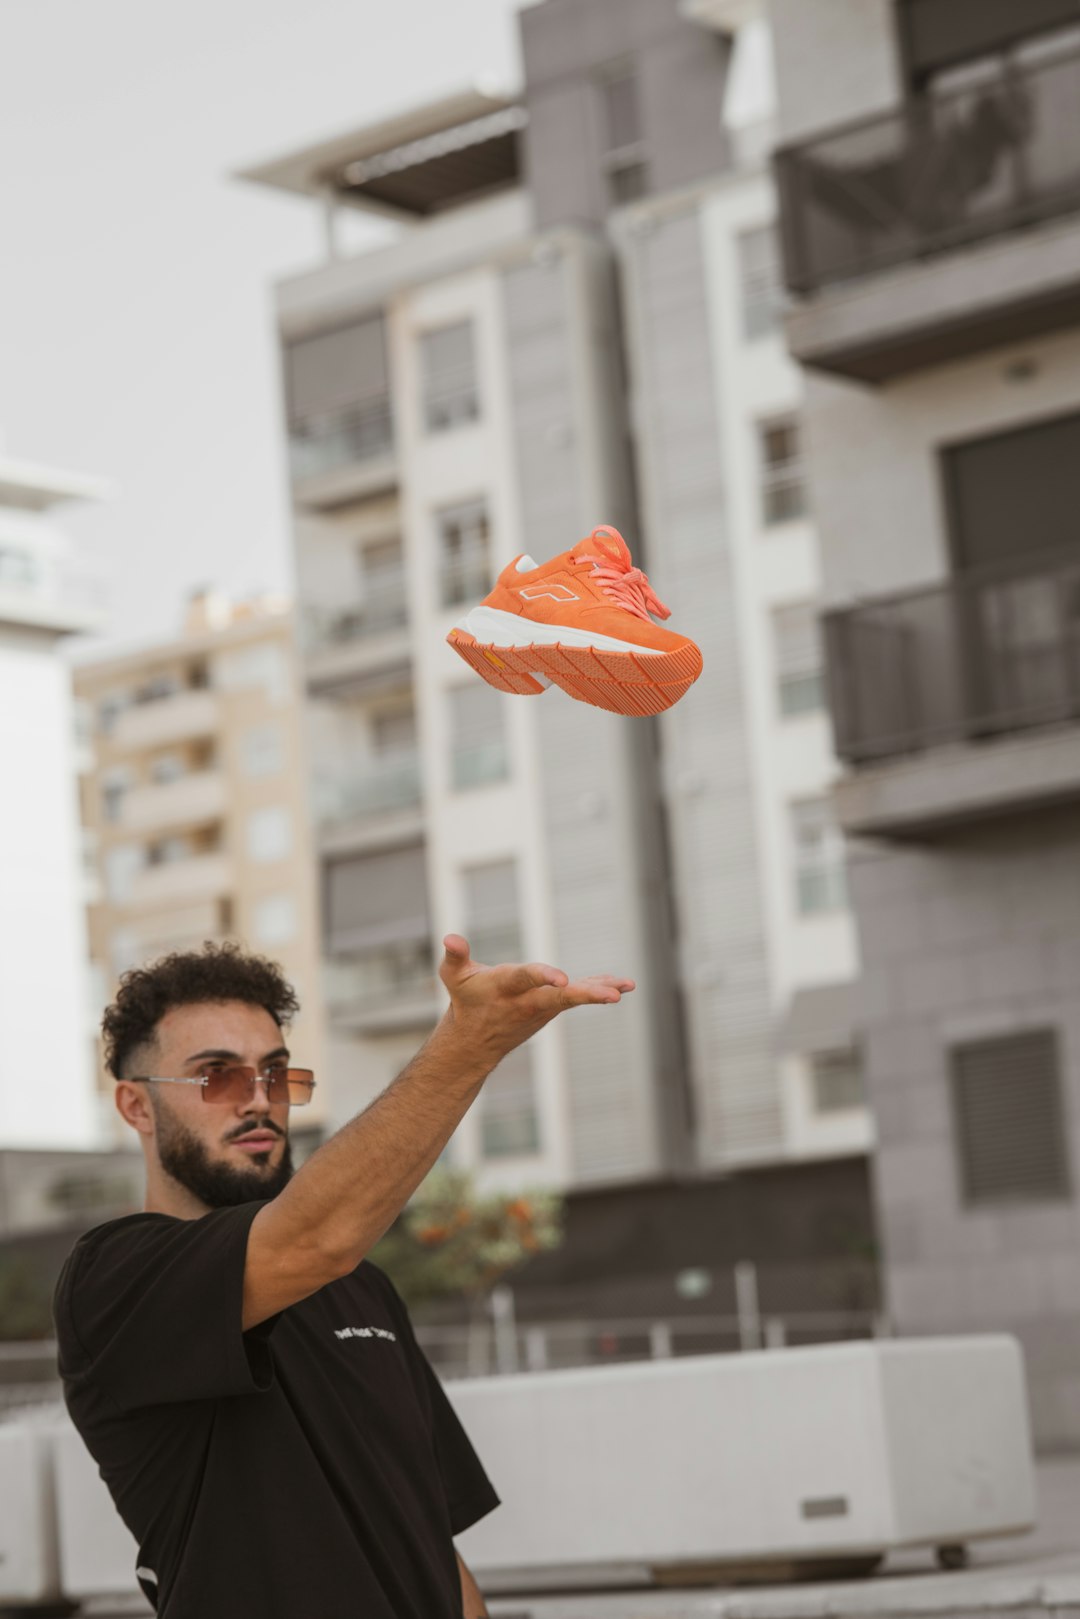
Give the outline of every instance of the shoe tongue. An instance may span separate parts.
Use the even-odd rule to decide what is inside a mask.
[[[538,565],[528,554],[523,554],[518,560],[515,565],[516,571],[523,572],[534,571]]]
[[[586,539],[579,542],[573,549],[574,555],[595,555],[607,560],[615,559],[626,569],[632,568],[632,558],[628,547],[617,530],[607,527],[596,528]]]

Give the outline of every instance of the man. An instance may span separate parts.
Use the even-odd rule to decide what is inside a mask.
[[[69,1410],[139,1547],[137,1579],[162,1619],[475,1619],[487,1610],[451,1539],[498,1504],[496,1495],[413,1335],[408,1314],[390,1282],[365,1256],[420,1184],[498,1061],[560,1013],[577,1005],[615,1003],[635,985],[611,974],[579,980],[545,964],[487,967],[471,961],[466,940],[450,933],[439,972],[451,1003],[430,1038],[393,1084],[292,1173],[288,1110],[310,1096],[313,1075],[291,1064],[283,1034],[299,1006],[276,965],[228,944],[171,956],[127,975],[102,1024],[118,1110],[138,1135],[148,1170],[145,1211],[100,1226],[79,1240],[59,1278],[55,1304],[61,1368]]]

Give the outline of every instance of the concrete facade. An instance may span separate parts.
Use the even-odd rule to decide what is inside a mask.
[[[514,869],[517,933],[499,945],[579,971],[629,970],[639,986],[613,1019],[582,1010],[529,1043],[534,1137],[528,1150],[491,1152],[481,1104],[461,1123],[447,1156],[492,1187],[544,1180],[576,1192],[696,1175],[865,1157],[872,1142],[849,1018],[792,1018],[806,1004],[840,1006],[857,969],[853,927],[836,861],[825,903],[802,903],[795,809],[822,808],[835,767],[813,648],[801,650],[805,701],[784,707],[780,616],[812,612],[821,592],[814,529],[802,506],[797,452],[791,451],[791,509],[766,512],[763,429],[775,422],[796,442],[801,376],[785,350],[770,265],[776,200],[764,160],[772,134],[768,34],[758,7],[714,27],[694,22],[671,0],[548,2],[523,13],[526,79],[521,184],[414,218],[386,248],[313,267],[276,289],[287,377],[302,344],[350,342],[353,323],[383,322],[378,407],[393,420],[392,443],[293,479],[301,623],[356,613],[335,644],[304,630],[313,771],[377,779],[380,716],[394,706],[409,734],[415,787],[408,804],[319,830],[323,874],[345,859],[366,875],[400,857],[424,868],[427,901],[414,904],[415,983],[392,986],[379,1008],[345,1000],[331,1015],[330,1050],[341,1119],[384,1086],[437,1015],[441,997],[431,971],[445,930],[470,930],[469,897],[485,863]],[[497,777],[463,783],[454,732],[454,708],[474,687],[444,640],[462,607],[445,605],[440,523],[447,509],[484,508],[486,582],[521,551],[545,560],[603,521],[620,525],[676,622],[702,638],[706,670],[691,699],[654,720],[627,722],[550,692],[537,702],[503,699]],[[435,431],[424,414],[427,345],[468,328],[473,356],[461,417]],[[400,621],[377,635],[363,626],[368,554],[380,545],[394,552]],[[347,138],[252,172],[269,183],[318,193],[318,174],[348,157]],[[389,948],[373,928],[323,944],[346,971]],[[309,430],[333,447],[350,431],[327,361],[325,414]],[[849,1069],[842,1092],[823,1100],[818,1059],[840,1057]],[[640,192],[616,198],[611,176],[638,163]],[[635,141],[610,148],[606,119],[626,117]],[[307,430],[294,392],[288,399],[293,435]],[[369,156],[376,134],[361,129],[352,139]]]
[[[899,1332],[928,1333],[1010,1330],[1025,1347],[1035,1431],[1045,1449],[1072,1444],[1080,1432],[1080,1042],[1080,847],[1075,806],[961,828],[940,842],[907,848],[865,842],[854,851],[851,869],[864,966],[861,1001],[868,1076],[876,1125],[875,1196],[885,1253],[887,1304]],[[1068,1198],[993,1207],[964,1206],[949,1092],[948,1049],[970,1041],[1043,1028],[1058,1032],[1061,1092],[1072,1190]]]
[[[1036,1440],[1046,1450],[1080,1442],[1080,1213],[1074,1167],[1080,1136],[1080,1044],[1075,995],[1080,976],[1080,733],[1060,717],[1048,724],[1006,718],[945,746],[929,735],[915,752],[893,751],[846,770],[834,797],[847,832],[861,957],[859,1012],[877,1141],[873,1179],[885,1262],[886,1305],[902,1333],[1013,1330],[1025,1347]],[[972,336],[971,309],[988,298],[1019,309],[1038,296],[1050,261],[1075,238],[1075,216],[1012,231],[901,267],[858,276],[796,302],[788,328],[794,351],[807,364],[805,405],[813,505],[821,538],[824,600],[835,612],[917,601],[989,578],[957,561],[957,512],[950,502],[947,462],[953,448],[1025,427],[1067,420],[1080,409],[1080,330],[1059,310],[1059,331],[988,328]],[[952,1106],[952,1048],[1036,1030],[1053,1034],[1067,1164],[1066,1185],[965,1201],[962,1126]],[[893,8],[831,0],[773,0],[783,128],[792,140],[840,128],[846,119],[894,110],[904,97]],[[828,322],[871,353],[888,350],[903,322],[916,323],[925,303],[945,337],[896,371],[883,362],[877,386],[836,376],[824,338]],[[1033,488],[1011,562],[1014,597],[1050,592],[1053,573],[1039,573],[1039,491]],[[1027,620],[1028,652],[1068,669],[1068,612],[1060,638]],[[995,640],[984,618],[977,643],[987,667],[998,670],[1020,655],[1006,631]],[[1080,560],[1071,552],[1053,563],[1069,572]]]
[[[310,817],[307,760],[298,713],[292,619],[286,604],[274,600],[240,604],[210,595],[191,602],[184,634],[174,640],[80,662],[74,678],[83,736],[80,789],[84,833],[92,858],[87,893],[98,1097],[113,1139],[125,1143],[130,1135],[112,1106],[113,1078],[105,1071],[98,1022],[123,973],[172,951],[233,939],[279,962],[302,1003],[290,1040],[294,1062],[317,1072],[313,1100],[293,1119],[300,1152],[325,1123],[330,1110],[323,1044],[323,989],[317,945],[317,891],[310,856]]]

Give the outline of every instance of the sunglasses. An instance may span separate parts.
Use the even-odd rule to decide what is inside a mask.
[[[257,1081],[266,1085],[268,1102],[300,1107],[310,1102],[315,1082],[313,1070],[275,1066],[260,1074],[250,1066],[228,1065],[210,1069],[205,1074],[189,1077],[133,1076],[133,1082],[198,1085],[202,1089],[203,1102],[243,1105],[253,1099]]]

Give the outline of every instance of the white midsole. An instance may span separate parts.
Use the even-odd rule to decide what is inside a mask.
[[[602,634],[564,626],[539,623],[505,611],[478,605],[454,626],[471,635],[482,644],[506,647],[525,647],[538,644],[567,646],[650,655],[661,655],[661,649],[644,646]]]

